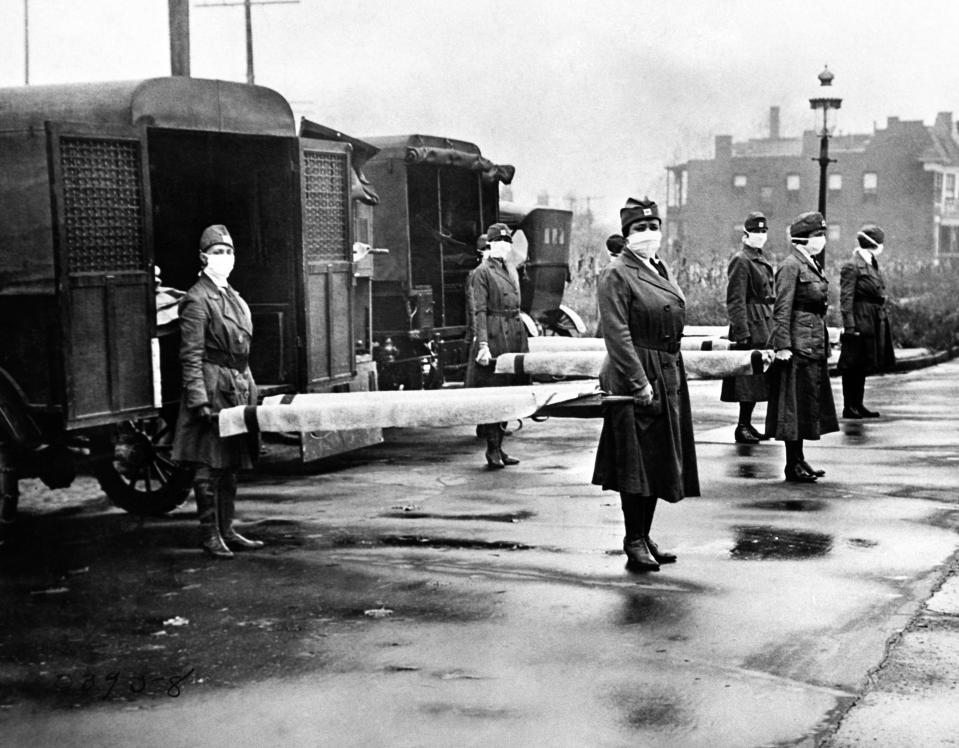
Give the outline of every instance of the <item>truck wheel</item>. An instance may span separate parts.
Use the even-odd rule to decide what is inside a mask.
[[[186,501],[192,486],[193,471],[182,467],[172,461],[173,427],[162,417],[125,422],[117,426],[113,439],[111,456],[96,463],[95,472],[101,487],[114,505],[136,515],[156,516],[168,513]]]

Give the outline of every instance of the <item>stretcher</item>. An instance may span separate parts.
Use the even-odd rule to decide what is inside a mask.
[[[572,379],[577,378],[595,378],[599,376],[601,366],[606,356],[605,350],[532,350],[528,353],[501,354],[496,359],[495,370],[497,374],[511,374]],[[682,352],[684,366],[688,379],[713,379],[764,373],[772,362],[774,354],[772,350],[719,350],[705,351],[687,350]]]
[[[596,418],[601,416],[607,407],[631,405],[633,397],[609,395],[600,391],[596,380],[605,354],[604,350],[532,351],[526,354],[502,354],[496,358],[496,372],[537,374],[575,380],[521,386],[308,394],[267,396],[260,405],[228,408],[220,411],[218,418],[220,436],[227,437],[247,433],[305,433],[377,428],[429,427],[433,428],[510,421],[529,418],[540,421],[550,417]],[[716,378],[738,374],[762,373],[772,361],[772,351],[686,351],[682,357],[689,377]],[[566,340],[600,340],[579,338]]]
[[[240,406],[221,410],[219,414],[219,433],[224,437],[247,433],[265,432],[280,433],[348,430],[362,428],[414,427],[441,427],[510,421],[545,413],[549,406],[597,395],[596,382],[581,382],[502,387],[307,394],[269,396],[258,406]]]
[[[596,350],[605,351],[605,343],[603,338],[593,337],[540,336],[529,338],[529,352],[565,351],[574,350],[583,351]],[[704,335],[696,336],[684,335],[680,343],[681,350],[714,351],[730,350],[733,345],[728,339],[714,335]]]

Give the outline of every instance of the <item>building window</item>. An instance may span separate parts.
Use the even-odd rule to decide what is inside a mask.
[[[747,176],[744,174],[736,174],[733,178],[733,187],[738,190],[744,190],[747,185]]]
[[[864,193],[870,193],[875,194],[878,186],[878,175],[874,172],[865,172],[863,175],[863,189]]]
[[[760,198],[763,203],[767,204],[771,204],[773,199],[773,188],[769,186],[762,186],[760,192]]]
[[[943,174],[940,172],[934,172],[934,191],[937,201],[941,200],[942,196],[943,186]]]
[[[787,199],[791,202],[798,202],[800,193],[800,175],[795,173],[786,175],[786,187]]]
[[[945,199],[950,200],[955,199],[956,195],[956,174],[945,174],[945,193],[944,195]]]
[[[828,227],[827,240],[830,242],[839,242],[841,238],[841,230],[839,224],[829,224]]]
[[[831,191],[840,191],[842,188],[842,174],[829,174],[828,177],[828,189]]]
[[[685,190],[687,183],[687,171],[684,169],[680,171],[672,171],[672,178],[670,181],[670,187],[668,193],[668,207],[682,207],[685,203]]]

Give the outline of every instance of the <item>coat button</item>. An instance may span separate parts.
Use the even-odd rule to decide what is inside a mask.
[[[668,304],[663,307],[664,311],[670,311],[671,307],[672,306]]]
[[[667,334],[663,336],[663,340],[669,340],[673,337],[671,335]]]

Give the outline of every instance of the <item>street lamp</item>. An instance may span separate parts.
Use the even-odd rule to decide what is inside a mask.
[[[819,74],[820,88],[816,91],[817,95],[809,99],[812,110],[822,110],[822,128],[820,132],[820,153],[818,159],[814,158],[820,165],[819,200],[818,209],[825,219],[826,213],[827,169],[829,163],[836,160],[828,158],[828,140],[836,126],[837,112],[841,108],[842,99],[838,97],[832,87],[834,75],[827,67]]]

